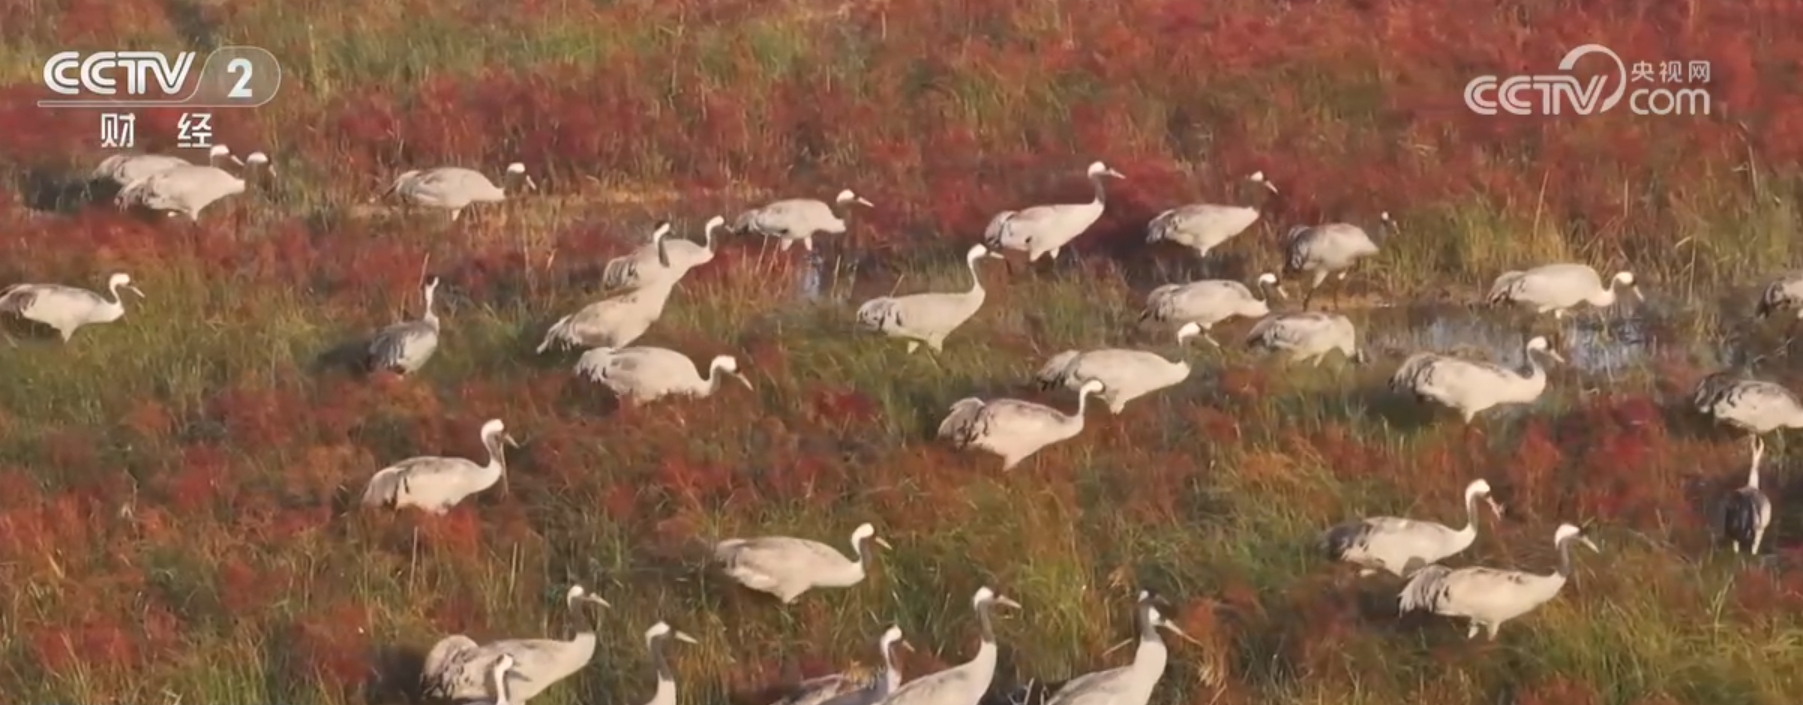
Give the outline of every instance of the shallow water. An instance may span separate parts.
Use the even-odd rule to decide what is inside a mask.
[[[1366,344],[1376,350],[1389,350],[1405,354],[1421,351],[1460,353],[1477,352],[1491,360],[1507,365],[1524,365],[1524,346],[1531,333],[1521,325],[1527,319],[1457,306],[1439,305],[1419,305],[1372,310],[1364,325]],[[1535,321],[1532,334],[1548,335],[1553,349],[1566,359],[1566,364],[1581,372],[1609,376],[1646,364],[1659,352],[1661,344],[1651,312],[1626,313],[1611,310],[1600,316],[1592,313],[1558,322],[1556,329],[1550,321]]]

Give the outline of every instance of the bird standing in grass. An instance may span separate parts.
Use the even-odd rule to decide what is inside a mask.
[[[481,443],[490,455],[486,465],[462,458],[431,456],[423,456],[407,459],[379,471],[371,478],[362,499],[364,506],[415,507],[441,515],[469,496],[485,490],[504,480],[506,471],[502,443],[516,447],[519,443],[506,433],[502,420],[492,418],[480,428]]]
[[[676,705],[678,697],[675,675],[665,652],[668,642],[672,639],[690,644],[699,644],[698,640],[688,634],[671,628],[666,622],[660,621],[648,629],[645,633],[646,644],[652,658],[656,680],[654,694],[644,705]]]
[[[146,297],[132,282],[130,275],[121,272],[109,276],[107,289],[111,300],[89,290],[56,284],[21,283],[9,286],[0,291],[0,311],[43,324],[57,330],[64,342],[68,342],[77,330],[86,325],[116,321],[123,317],[125,310],[119,291],[123,288],[131,291],[141,298]]]
[[[1464,528],[1455,530],[1441,523],[1384,516],[1372,517],[1337,525],[1322,534],[1321,545],[1330,559],[1359,566],[1359,577],[1366,577],[1382,571],[1405,578],[1422,568],[1464,551],[1474,542],[1477,535],[1478,499],[1485,501],[1496,517],[1501,519],[1503,510],[1490,495],[1491,489],[1486,480],[1476,479],[1467,486],[1464,493],[1467,522]]]
[[[994,216],[985,230],[984,243],[991,251],[1001,252],[1012,250],[1025,253],[1030,264],[1046,254],[1055,260],[1064,247],[1091,227],[1105,211],[1104,177],[1124,179],[1122,174],[1097,161],[1089,165],[1085,175],[1091,183],[1094,196],[1092,201],[1083,203],[1038,205],[1015,211],[1005,211]]]
[[[706,245],[702,246],[686,239],[668,239],[671,229],[667,221],[660,223],[653,233],[651,242],[634,249],[631,253],[613,259],[605,266],[602,278],[602,288],[631,290],[678,281],[693,268],[711,261],[714,257],[714,231],[724,226],[724,218],[716,215],[704,225]]]
[[[497,697],[486,677],[493,664],[503,658],[511,657],[514,661],[509,681],[511,694],[517,703],[524,703],[588,664],[594,655],[597,637],[594,627],[588,626],[568,640],[548,639],[509,639],[481,645],[463,634],[449,636],[436,643],[425,657],[421,672],[422,693],[429,698],[460,700]],[[584,602],[612,607],[607,601],[575,584],[565,593],[565,606],[573,612]]]
[[[734,219],[732,230],[738,233],[753,233],[778,240],[778,251],[786,251],[799,241],[810,254],[814,249],[813,237],[818,234],[843,234],[848,230],[846,221],[851,204],[873,207],[872,203],[849,189],[845,189],[837,194],[832,205],[816,199],[801,198],[780,200],[743,212]]]
[[[1798,321],[1803,319],[1803,271],[1794,271],[1782,274],[1766,286],[1757,305],[1755,313],[1757,319],[1763,320],[1775,313],[1795,308],[1796,312],[1787,326],[1785,334],[1787,341],[1792,337]]]
[[[1595,269],[1587,265],[1571,263],[1555,263],[1521,271],[1509,271],[1497,276],[1486,299],[1491,306],[1511,304],[1533,308],[1536,314],[1553,313],[1556,319],[1564,319],[1573,308],[1586,303],[1599,308],[1610,306],[1618,300],[1616,286],[1626,286],[1639,300],[1645,300],[1632,273],[1627,271],[1616,272],[1606,288]]]
[[[169,215],[184,214],[197,223],[199,213],[206,207],[224,197],[243,193],[254,173],[260,171],[274,177],[275,171],[265,153],[255,152],[243,159],[244,171],[236,175],[217,166],[179,165],[152,173],[123,187],[115,197],[115,204],[122,209],[137,207]]]
[[[1693,395],[1693,404],[1705,416],[1755,437],[1783,428],[1803,428],[1803,404],[1794,393],[1782,386],[1768,381],[1739,378],[1732,373],[1724,371],[1708,375],[1700,381]]]
[[[894,658],[894,646],[914,649],[902,636],[900,626],[889,626],[878,639],[878,654],[883,663],[882,671],[874,674],[844,672],[831,674],[803,681],[792,694],[778,701],[777,705],[876,705],[899,687],[903,677],[900,665]]]
[[[576,374],[604,385],[617,396],[637,404],[645,404],[667,396],[707,397],[718,391],[723,374],[735,378],[748,389],[753,389],[752,385],[738,370],[736,358],[724,355],[713,358],[704,377],[693,361],[681,353],[663,348],[642,346],[617,349],[603,347],[587,351],[579,359],[575,367]]]
[[[1759,468],[1764,452],[1764,441],[1754,435],[1751,442],[1751,456],[1746,485],[1738,489],[1728,497],[1724,505],[1721,525],[1723,533],[1729,540],[1736,554],[1744,551],[1751,556],[1757,553],[1772,519],[1772,505],[1770,500],[1760,488]]]
[[[786,606],[811,589],[849,587],[865,579],[868,557],[866,542],[872,541],[885,548],[891,548],[887,541],[877,536],[873,524],[863,523],[850,534],[854,558],[848,559],[836,549],[817,541],[784,536],[727,539],[715,545],[712,553],[725,575],[749,589],[774,595]]]
[[[968,249],[966,258],[972,281],[971,290],[958,293],[919,293],[910,295],[878,297],[863,303],[856,311],[857,324],[864,330],[906,340],[908,353],[914,353],[923,343],[934,353],[942,352],[944,338],[972,317],[980,309],[986,295],[976,268],[978,260],[985,257],[1001,258],[999,254],[992,253],[984,245],[978,244]]]
[[[1149,351],[1112,348],[1086,351],[1068,350],[1051,357],[1034,376],[1042,391],[1060,386],[1077,391],[1089,380],[1099,380],[1104,387],[1101,397],[1112,414],[1120,414],[1128,402],[1150,393],[1180,384],[1190,376],[1193,367],[1185,360],[1171,361]],[[1191,322],[1178,329],[1176,339],[1179,346],[1202,331],[1200,324]]]
[[[1150,590],[1141,590],[1136,603],[1139,631],[1138,638],[1124,641],[1109,652],[1136,641],[1138,645],[1133,661],[1128,665],[1082,675],[1068,681],[1046,701],[1046,705],[1146,705],[1165,669],[1169,651],[1157,630],[1163,629],[1193,643],[1200,644],[1162,614],[1155,604],[1156,597]]]
[[[1221,205],[1202,203],[1182,206],[1164,211],[1148,222],[1146,243],[1170,242],[1195,251],[1198,261],[1205,262],[1211,250],[1224,244],[1254,224],[1260,218],[1260,209],[1255,207]],[[1277,189],[1265,177],[1261,170],[1247,177],[1244,181],[1260,186],[1270,194],[1277,194]]]
[[[980,629],[980,644],[976,654],[965,663],[917,678],[903,685],[882,701],[883,705],[977,705],[988,691],[993,680],[997,658],[997,649],[993,627],[992,609],[998,605],[1021,609],[1020,604],[1011,599],[997,594],[988,587],[982,587],[973,596],[972,603],[979,619]]]
[[[109,182],[118,187],[123,187],[156,173],[183,166],[193,166],[191,162],[181,157],[168,154],[115,154],[104,159],[91,174],[90,180]],[[233,163],[242,166],[244,162],[233,155],[227,145],[215,144],[208,151],[208,166],[220,167],[222,160],[229,158]]]
[[[1356,330],[1350,319],[1343,315],[1319,312],[1301,312],[1270,315],[1263,319],[1250,330],[1245,339],[1245,346],[1253,350],[1272,351],[1289,351],[1292,363],[1311,362],[1318,367],[1328,353],[1337,350],[1355,364],[1369,363],[1369,355],[1357,345]]]
[[[1014,399],[1002,399],[986,402],[973,396],[955,402],[937,430],[937,437],[950,441],[954,448],[982,450],[1001,457],[1004,471],[1012,469],[1023,460],[1049,445],[1075,436],[1083,430],[1088,397],[1105,391],[1105,383],[1092,379],[1084,382],[1078,391],[1078,405],[1075,413],[1067,415],[1048,406]]]
[[[434,310],[435,292],[440,283],[438,276],[428,276],[422,286],[424,309],[421,319],[393,324],[382,329],[375,334],[368,345],[366,365],[370,371],[389,371],[403,375],[412,375],[434,356],[439,344],[440,322]]]
[[[1403,612],[1422,610],[1449,617],[1466,619],[1469,624],[1467,638],[1475,638],[1481,627],[1488,632],[1489,639],[1494,640],[1501,625],[1532,610],[1556,597],[1571,575],[1570,544],[1581,543],[1594,551],[1600,551],[1575,525],[1563,524],[1555,532],[1554,543],[1559,555],[1559,565],[1555,573],[1546,575],[1476,566],[1452,569],[1439,565],[1431,565],[1416,572],[1400,593],[1399,606]]]
[[[462,211],[473,203],[497,203],[505,201],[509,191],[519,188],[536,191],[537,185],[527,173],[523,163],[515,162],[507,166],[501,178],[502,186],[497,186],[480,172],[461,167],[441,167],[424,170],[410,170],[399,175],[381,197],[397,196],[410,205],[448,210],[452,222],[458,220]]]
[[[1337,309],[1343,283],[1352,268],[1365,258],[1378,254],[1379,244],[1394,223],[1386,211],[1380,216],[1375,239],[1361,227],[1347,223],[1332,223],[1314,226],[1298,226],[1291,229],[1285,238],[1285,272],[1289,274],[1309,273],[1313,277],[1303,302],[1303,309],[1307,312],[1315,294],[1330,275],[1335,275],[1342,284],[1336,287],[1334,296]]]
[[[1547,373],[1534,355],[1543,354],[1562,363],[1565,359],[1550,348],[1546,337],[1536,336],[1526,342],[1523,353],[1530,370],[1526,375],[1490,362],[1469,360],[1430,352],[1418,353],[1406,359],[1390,379],[1389,387],[1396,392],[1413,395],[1421,401],[1437,403],[1459,411],[1466,424],[1470,424],[1478,413],[1499,405],[1531,403],[1541,395],[1547,383]]]
[[[1251,289],[1239,282],[1228,280],[1203,280],[1186,283],[1161,285],[1149,293],[1139,321],[1182,325],[1190,323],[1198,324],[1203,339],[1219,348],[1219,344],[1210,334],[1211,327],[1233,317],[1261,318],[1270,314],[1269,301],[1254,295]],[[1273,273],[1263,273],[1254,282],[1261,289],[1269,286],[1281,297],[1288,297]]]
[[[674,278],[649,282],[640,288],[590,304],[560,319],[550,326],[536,352],[541,354],[555,347],[624,348],[644,334],[662,315],[676,284]]]

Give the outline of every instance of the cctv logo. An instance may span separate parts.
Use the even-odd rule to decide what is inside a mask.
[[[145,51],[95,52],[82,59],[81,52],[65,51],[53,55],[44,65],[43,76],[46,86],[57,93],[69,96],[93,95],[114,96],[118,94],[117,88],[122,81],[127,96],[146,96],[153,86],[164,96],[175,96],[184,86],[194,63],[196,51],[177,52],[174,62],[161,52]]]

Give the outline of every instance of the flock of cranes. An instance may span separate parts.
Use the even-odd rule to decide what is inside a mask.
[[[704,244],[673,237],[669,222],[658,223],[645,244],[607,263],[600,278],[608,295],[551,324],[536,352],[583,347],[573,371],[633,403],[712,395],[727,375],[750,387],[733,356],[716,356],[704,370],[679,351],[631,344],[656,323],[682,277],[713,259],[718,233],[754,234],[813,251],[815,236],[845,233],[850,207],[873,204],[847,188],[829,202],[792,198],[706,222]],[[1232,318],[1258,319],[1242,341],[1247,348],[1289,352],[1292,361],[1317,364],[1336,351],[1356,365],[1370,363],[1352,321],[1343,314],[1310,310],[1315,293],[1331,278],[1343,281],[1358,264],[1378,255],[1394,223],[1386,211],[1373,234],[1349,222],[1292,227],[1281,239],[1285,275],[1309,280],[1300,311],[1274,312],[1275,300],[1290,298],[1275,273],[1261,273],[1251,284],[1209,278],[1161,286],[1148,294],[1140,320],[1170,329],[1179,348],[1198,337],[1219,348],[1211,328]],[[1372,517],[1329,528],[1319,540],[1327,557],[1359,567],[1361,577],[1386,572],[1404,580],[1397,605],[1468,621],[1468,638],[1497,628],[1555,597],[1570,576],[1570,546],[1596,547],[1575,525],[1561,524],[1553,534],[1560,565],[1550,576],[1484,567],[1448,568],[1441,563],[1469,548],[1477,538],[1480,500],[1499,518],[1504,510],[1481,478],[1465,489],[1466,525],[1462,530],[1419,519]],[[951,446],[995,455],[1007,471],[1048,446],[1080,436],[1091,396],[1119,415],[1133,401],[1188,380],[1192,363],[1141,349],[1064,350],[1046,361],[1033,376],[1042,389],[1069,389],[1078,395],[1072,414],[1027,400],[963,398],[951,405],[936,434]],[[986,302],[977,265],[1010,252],[1054,259],[1103,214],[1107,180],[1126,176],[1098,161],[1086,169],[1095,197],[1086,203],[1038,205],[996,214],[964,256],[973,280],[968,290],[877,297],[857,306],[854,324],[863,330],[936,353]],[[511,704],[525,702],[590,662],[597,637],[591,628],[568,640],[516,639],[480,644],[462,634],[445,637],[428,654],[423,684],[428,696]],[[976,654],[962,665],[903,682],[890,650],[906,643],[898,625],[885,631],[877,643],[886,667],[876,679],[840,674],[803,683],[786,705],[975,705],[989,689],[997,658],[990,610],[1022,605],[984,586],[972,598],[981,636]],[[1691,401],[1702,414],[1749,433],[1753,454],[1746,485],[1728,498],[1718,524],[1737,550],[1758,553],[1773,507],[1758,485],[1764,433],[1803,426],[1803,402],[1776,384],[1722,372],[1703,379]],[[870,543],[889,546],[867,522],[851,534],[852,557],[816,541],[784,536],[727,539],[714,545],[711,560],[726,577],[789,606],[812,589],[849,587],[865,579]],[[1388,380],[1393,391],[1457,411],[1468,425],[1489,408],[1532,403],[1548,385],[1540,357],[1564,362],[1543,336],[1525,341],[1526,371],[1429,351],[1410,355]],[[119,187],[116,203],[195,218],[213,201],[242,191],[254,173],[275,174],[262,152],[240,160],[220,145],[204,166],[163,155],[114,155],[92,174]],[[479,430],[488,461],[422,455],[378,470],[368,481],[361,503],[374,507],[412,507],[439,514],[507,479],[506,446],[515,444],[501,419],[492,419]],[[1587,264],[1557,263],[1499,275],[1484,299],[1491,304],[1524,307],[1563,320],[1578,306],[1609,307],[1622,286],[1643,299],[1629,271],[1604,279]],[[1189,638],[1160,612],[1155,594],[1142,590],[1135,606],[1140,632],[1133,664],[1068,680],[1048,698],[1054,705],[1144,705],[1164,668],[1166,652],[1158,630]],[[121,288],[143,296],[125,272],[109,277],[106,296],[66,285],[26,283],[0,289],[0,310],[57,330],[65,343],[83,326],[117,321],[125,314]],[[504,169],[499,186],[477,171],[451,166],[402,173],[383,194],[416,206],[446,210],[453,222],[473,204],[501,202],[512,192],[537,186],[517,161]],[[1175,243],[1204,257],[1260,220],[1260,207],[1195,204],[1167,210],[1150,221],[1145,241]],[[365,350],[367,368],[411,376],[428,364],[440,345],[441,322],[433,307],[438,277],[422,281],[423,314],[375,331]],[[670,641],[696,642],[661,620],[644,633],[658,673],[652,705],[673,705],[676,687],[663,650]],[[1771,282],[1757,305],[1759,317],[1803,305],[1803,272]],[[609,603],[576,585],[565,595],[568,606]],[[1245,180],[1272,195],[1278,190],[1260,171]]]

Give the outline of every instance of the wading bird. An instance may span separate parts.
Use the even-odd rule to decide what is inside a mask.
[[[114,199],[119,208],[139,207],[173,216],[180,213],[197,222],[199,213],[206,207],[224,197],[244,192],[249,178],[259,170],[273,177],[276,172],[263,152],[254,152],[243,159],[244,169],[241,177],[216,166],[181,165],[155,172],[123,187]]]
[[[675,286],[675,280],[658,280],[622,294],[592,303],[560,319],[549,328],[537,351],[542,354],[553,347],[624,348],[644,334],[662,315]]]
[[[109,277],[107,289],[111,300],[89,290],[57,284],[22,283],[9,286],[0,291],[0,312],[11,313],[27,320],[38,322],[57,330],[64,342],[68,342],[76,331],[84,325],[113,322],[123,317],[125,310],[119,292],[122,288],[131,291],[141,298],[146,297],[132,282],[131,277],[125,273],[115,273]]]
[[[1120,414],[1128,402],[1147,394],[1179,384],[1188,378],[1192,370],[1190,363],[1183,360],[1171,361],[1149,351],[1110,348],[1089,351],[1067,350],[1052,357],[1034,376],[1042,391],[1061,386],[1073,390],[1080,390],[1087,381],[1096,380],[1105,386],[1100,396],[1112,414]],[[1179,346],[1202,331],[1201,326],[1191,321],[1176,332]]]
[[[690,644],[699,644],[698,640],[687,634],[673,629],[667,623],[660,621],[645,632],[645,640],[653,662],[656,680],[654,694],[644,705],[676,705],[678,697],[674,671],[670,666],[665,650],[670,639]]]
[[[1366,518],[1337,525],[1322,533],[1321,546],[1330,559],[1358,566],[1360,578],[1383,571],[1405,578],[1422,568],[1466,550],[1477,537],[1478,500],[1482,498],[1499,520],[1504,510],[1490,495],[1491,489],[1486,480],[1478,479],[1471,482],[1463,492],[1468,521],[1464,528],[1456,530],[1438,522],[1383,516]]]
[[[1048,406],[1014,399],[1000,399],[987,402],[975,397],[962,398],[951,406],[949,414],[938,427],[937,436],[950,441],[954,448],[981,450],[1002,457],[1004,471],[1010,470],[1023,460],[1049,445],[1073,437],[1082,431],[1088,396],[1104,392],[1105,384],[1093,379],[1083,383],[1078,392],[1078,406],[1074,414],[1066,415]]]
[[[991,250],[999,252],[1010,250],[1027,253],[1029,263],[1036,261],[1043,255],[1048,255],[1055,260],[1063,248],[1090,228],[1103,214],[1105,207],[1104,177],[1125,178],[1122,174],[1097,161],[1089,165],[1085,174],[1093,186],[1094,199],[1088,203],[1038,205],[1015,211],[1005,211],[993,217],[986,229],[984,244]]]
[[[527,173],[523,163],[515,162],[507,166],[501,178],[502,186],[497,186],[480,172],[461,167],[441,167],[424,170],[410,170],[399,175],[381,197],[397,196],[410,205],[449,210],[451,222],[458,220],[462,211],[473,203],[498,203],[506,200],[508,192],[522,187],[526,190],[537,190],[537,185]]]
[[[567,640],[547,639],[509,639],[481,645],[463,634],[449,636],[436,643],[425,657],[421,673],[423,695],[429,698],[460,700],[497,697],[484,677],[495,662],[506,656],[514,658],[509,693],[516,703],[524,703],[589,663],[594,654],[597,636],[592,625]],[[566,591],[565,605],[573,614],[581,601],[611,607],[608,602],[577,585]]]
[[[575,367],[576,374],[602,384],[619,397],[641,405],[670,395],[708,397],[718,390],[722,374],[735,378],[749,390],[753,386],[738,370],[736,359],[722,354],[712,359],[705,378],[693,361],[683,354],[664,348],[642,346],[616,349],[603,347],[589,350],[580,357]]]
[[[1730,542],[1735,552],[1740,553],[1744,548],[1749,555],[1757,554],[1772,517],[1772,506],[1770,500],[1762,491],[1759,484],[1759,467],[1764,451],[1764,441],[1754,435],[1751,444],[1751,457],[1746,485],[1738,489],[1726,499],[1720,524],[1723,534]]]
[[[1166,284],[1153,289],[1149,294],[1140,321],[1169,325],[1199,324],[1202,338],[1219,348],[1219,344],[1210,334],[1212,326],[1234,317],[1260,318],[1270,314],[1269,301],[1258,297],[1246,285],[1230,280],[1202,280],[1180,284]],[[1259,288],[1272,287],[1280,297],[1287,297],[1275,274],[1263,273],[1254,282]]]
[[[104,159],[91,174],[90,180],[110,182],[120,188],[156,173],[183,166],[194,166],[191,162],[181,157],[167,154],[115,154]],[[240,167],[245,162],[232,155],[227,145],[217,144],[208,149],[208,165],[217,167],[227,158]]]
[[[1314,296],[1328,276],[1337,275],[1338,282],[1344,282],[1350,271],[1361,260],[1379,253],[1379,242],[1383,241],[1394,224],[1387,211],[1380,215],[1375,239],[1361,227],[1346,223],[1332,223],[1314,226],[1295,226],[1285,236],[1285,273],[1292,274],[1310,273],[1313,277],[1303,302],[1304,311],[1308,310]],[[1337,309],[1342,286],[1336,286],[1334,297]]]
[[[1369,355],[1357,345],[1356,331],[1350,319],[1342,315],[1319,312],[1301,312],[1266,316],[1247,333],[1245,344],[1249,349],[1267,351],[1287,351],[1291,354],[1290,363],[1310,362],[1317,368],[1328,353],[1337,350],[1355,364],[1369,363]]]
[[[453,457],[423,456],[407,459],[378,471],[371,479],[361,500],[364,506],[415,507],[440,515],[444,514],[467,497],[485,490],[504,480],[506,471],[502,444],[518,447],[518,443],[506,432],[501,419],[491,419],[480,428],[480,439],[489,456],[487,465],[480,465],[471,460]]]
[[[883,705],[977,705],[988,691],[993,679],[997,657],[997,650],[992,620],[992,609],[998,605],[1019,609],[1021,605],[1013,600],[997,594],[988,587],[982,587],[973,595],[972,603],[979,619],[980,629],[980,644],[976,654],[966,663],[917,678],[903,685],[882,701]]]
[[[1554,543],[1559,555],[1559,567],[1553,574],[1545,575],[1483,567],[1447,568],[1441,565],[1431,565],[1416,572],[1400,593],[1399,606],[1402,611],[1424,610],[1444,616],[1469,620],[1468,638],[1475,638],[1481,626],[1487,631],[1489,639],[1494,640],[1501,625],[1530,611],[1554,598],[1566,583],[1571,573],[1570,543],[1579,542],[1595,551],[1600,551],[1576,526],[1562,523],[1554,534]]]
[[[1786,338],[1791,337],[1799,320],[1803,320],[1803,271],[1793,271],[1781,275],[1766,286],[1756,308],[1756,318],[1762,320],[1777,312],[1795,308],[1797,312],[1786,329]]]
[[[876,674],[845,672],[832,674],[803,681],[792,694],[778,701],[777,705],[876,705],[898,688],[903,678],[899,663],[894,659],[893,648],[898,645],[913,651],[913,646],[903,639],[899,626],[889,626],[878,640],[878,652],[883,664],[882,670]]]
[[[367,348],[366,366],[371,371],[387,371],[402,375],[412,375],[432,358],[439,346],[440,320],[434,310],[435,292],[440,283],[438,276],[428,276],[422,284],[423,312],[421,319],[392,324],[378,331],[372,338]]]
[[[1757,437],[1781,428],[1803,428],[1803,403],[1789,390],[1775,383],[1761,380],[1739,378],[1732,373],[1724,371],[1712,374],[1700,381],[1693,396],[1693,402],[1699,412],[1718,422]]]
[[[1210,251],[1222,245],[1254,224],[1260,218],[1260,209],[1256,207],[1220,205],[1201,203],[1169,209],[1154,217],[1147,226],[1146,243],[1170,242],[1195,251],[1198,261],[1205,262]],[[1277,189],[1265,177],[1261,170],[1247,177],[1244,181],[1260,186],[1270,194],[1277,194]]]
[[[1082,675],[1068,681],[1046,701],[1048,705],[1146,705],[1165,669],[1168,657],[1168,650],[1157,630],[1164,629],[1188,641],[1202,645],[1161,614],[1155,604],[1155,596],[1150,590],[1142,590],[1136,602],[1139,631],[1137,639],[1131,639],[1111,648],[1109,652],[1136,641],[1138,645],[1132,662],[1128,665]]]
[[[891,548],[887,541],[877,536],[873,524],[863,523],[851,533],[851,542],[854,558],[848,559],[836,549],[817,541],[784,536],[727,539],[716,544],[712,554],[727,576],[749,589],[774,595],[784,604],[791,604],[810,589],[849,587],[862,581],[866,575],[868,553],[864,542],[872,541],[885,548]]]
[[[846,188],[838,193],[832,206],[817,199],[800,198],[780,200],[763,206],[745,211],[735,218],[732,229],[736,233],[756,233],[768,238],[778,238],[778,251],[786,251],[799,241],[809,253],[814,249],[813,236],[817,234],[844,234],[847,230],[846,219],[849,215],[849,206],[855,203],[867,207],[874,207],[872,203]]]
[[[1541,395],[1547,383],[1547,373],[1534,354],[1541,353],[1563,364],[1564,358],[1550,348],[1546,337],[1536,336],[1526,342],[1523,354],[1530,371],[1526,375],[1494,363],[1470,360],[1429,352],[1416,353],[1404,361],[1389,381],[1390,388],[1398,393],[1409,394],[1424,402],[1436,403],[1457,410],[1468,425],[1479,412],[1501,405],[1531,403]]]
[[[984,245],[978,244],[968,249],[966,258],[972,281],[971,290],[959,293],[922,293],[874,298],[860,305],[856,313],[857,324],[864,330],[906,340],[908,353],[914,353],[923,343],[933,352],[941,352],[944,340],[948,335],[972,317],[981,307],[986,295],[976,268],[977,260],[986,257],[1000,258],[999,254],[990,252]]]
[[[602,283],[604,289],[620,289],[633,290],[656,284],[679,281],[692,269],[714,259],[714,231],[724,226],[724,218],[716,215],[704,225],[706,245],[699,245],[687,239],[669,239],[670,229],[668,221],[662,222],[653,233],[651,242],[637,248],[628,254],[611,260],[604,269]]]
[[[1587,303],[1597,308],[1607,307],[1617,301],[1616,285],[1626,286],[1639,300],[1645,300],[1631,272],[1621,270],[1612,277],[1608,286],[1604,287],[1596,270],[1588,265],[1569,263],[1556,263],[1521,271],[1509,271],[1499,275],[1491,287],[1486,301],[1491,305],[1511,304],[1533,308],[1537,315],[1552,312],[1556,320],[1566,317],[1572,308]]]

